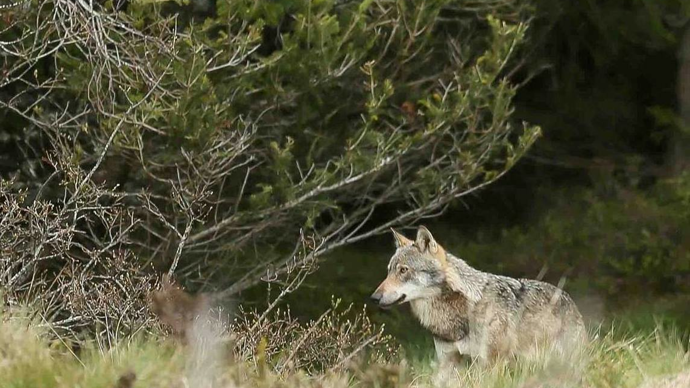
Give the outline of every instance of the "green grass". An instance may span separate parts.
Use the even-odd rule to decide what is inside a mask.
[[[77,354],[73,353],[60,340],[48,340],[48,333],[21,313],[5,313],[0,319],[0,387],[24,388],[125,387],[130,385],[117,385],[118,379],[132,371],[136,377],[133,387],[236,387],[316,387],[331,388],[355,386],[363,387],[430,386],[433,365],[429,357],[402,359],[391,365],[353,365],[345,370],[312,376],[297,372],[278,376],[254,360],[234,361],[228,356],[215,359],[198,359],[199,354],[156,336],[140,337],[124,341],[108,351],[85,345]],[[592,342],[585,350],[585,355],[565,362],[545,356],[528,361],[504,362],[485,367],[470,365],[462,369],[455,378],[463,381],[463,386],[472,387],[635,387],[663,376],[675,376],[682,373],[690,373],[690,357],[682,335],[676,330],[660,326],[644,334],[638,330],[601,327],[594,333]],[[225,347],[220,341],[216,346]]]

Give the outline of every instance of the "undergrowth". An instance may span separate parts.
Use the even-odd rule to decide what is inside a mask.
[[[279,374],[266,363],[261,344],[257,345],[254,356],[251,360],[233,358],[229,343],[219,336],[200,344],[179,344],[162,336],[141,335],[126,339],[106,350],[95,345],[96,341],[78,347],[51,338],[50,329],[21,312],[5,311],[0,320],[0,387],[26,388],[169,387],[237,387],[363,387],[432,386],[433,362],[407,363],[403,355],[391,363],[367,363],[355,358],[340,367],[309,375],[300,368]],[[591,335],[592,339],[580,361],[563,363],[542,356],[530,361],[504,362],[485,367],[472,364],[461,369],[454,378],[463,387],[671,387],[674,380],[690,382],[690,357],[681,336],[675,330],[659,327],[650,333],[644,334],[623,333],[614,328],[598,329]]]

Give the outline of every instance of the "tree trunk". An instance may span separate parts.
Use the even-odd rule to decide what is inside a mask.
[[[682,128],[675,133],[671,141],[669,160],[672,174],[676,175],[682,172],[690,163],[690,156],[688,155],[690,150],[689,132],[690,128],[690,23],[688,23],[678,49],[678,55],[679,67],[677,83],[677,89],[678,107]]]

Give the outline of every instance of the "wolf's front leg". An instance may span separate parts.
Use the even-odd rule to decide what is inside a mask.
[[[455,343],[446,341],[434,337],[434,342],[437,359],[437,368],[434,374],[432,381],[435,387],[451,386],[456,385],[453,380],[457,379],[457,372],[456,368],[461,356]]]

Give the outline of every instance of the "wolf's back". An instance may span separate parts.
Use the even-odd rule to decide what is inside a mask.
[[[582,317],[576,305],[568,293],[561,289],[551,284],[545,282],[529,279],[520,279],[519,282],[524,284],[526,296],[524,302],[526,309],[550,309],[554,315],[559,316],[577,321],[581,321]]]
[[[519,314],[520,325],[526,332],[529,342],[539,336],[544,335],[547,341],[559,347],[570,348],[583,344],[586,339],[586,333],[582,316],[573,300],[567,292],[551,284],[537,280],[525,279],[519,279],[520,283],[524,284],[525,292],[521,314]]]

